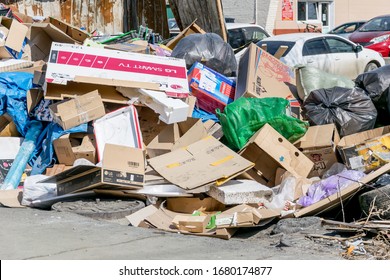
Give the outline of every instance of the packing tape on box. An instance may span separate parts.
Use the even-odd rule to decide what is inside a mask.
[[[78,100],[77,96],[74,98],[77,112],[78,116],[79,119],[81,123],[87,123],[89,121],[88,114],[84,109],[82,103],[81,105],[79,98]]]
[[[234,158],[234,156],[230,155],[228,156],[227,156],[224,158],[210,164],[212,166],[217,166],[226,162]]]

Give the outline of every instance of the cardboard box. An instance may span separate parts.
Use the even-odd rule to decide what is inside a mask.
[[[205,66],[198,62],[196,62],[191,68],[188,73],[188,78],[189,82],[190,90],[193,96],[197,97],[197,103],[200,108],[206,111],[214,114],[217,108],[223,111],[226,105],[233,102],[235,94],[235,82],[231,80],[217,72]]]
[[[50,23],[32,23],[30,27],[28,36],[29,40],[28,44],[30,48],[30,60],[35,61],[42,60],[46,62],[48,61],[50,53],[50,49],[53,42],[75,44],[77,41],[67,34],[62,30],[56,26]]]
[[[80,96],[77,96],[73,99],[53,104],[49,108],[54,122],[58,123],[65,131],[71,128],[90,121],[95,120],[105,115],[104,105],[102,101],[98,91],[94,91]]]
[[[187,146],[207,136],[206,130],[201,120],[193,118],[188,118],[186,122],[181,122],[169,125],[156,136],[147,146],[147,155],[151,158],[165,154],[177,149]]]
[[[281,61],[252,43],[244,54],[240,59],[238,73],[235,100],[242,96],[247,97],[279,97],[286,98],[291,95],[297,96],[295,73],[291,68],[281,62]]]
[[[216,216],[216,224],[218,228],[224,228],[245,227],[251,227],[257,225],[263,218],[260,210],[253,207],[245,204],[241,204],[231,208],[227,210]],[[271,217],[266,217],[269,218]]]
[[[49,21],[49,22],[64,33],[79,43],[84,43],[85,39],[90,38],[90,35],[86,32],[67,23],[58,19],[51,17],[50,16]],[[56,42],[60,42],[62,41],[58,41]]]
[[[105,152],[105,146],[108,144],[112,144],[143,149],[142,133],[140,129],[137,111],[133,105],[131,105],[117,110],[107,114],[93,123],[98,155],[98,160],[101,161]]]
[[[210,185],[214,184],[221,185],[225,182],[253,167],[253,163],[245,159],[225,146],[213,137],[209,136],[190,145],[163,155],[150,159],[149,164],[162,176],[172,183],[186,190],[190,193],[196,193],[208,191]]]
[[[72,166],[75,160],[78,159],[83,158],[95,164],[97,163],[97,158],[95,138],[96,137],[92,134],[73,133],[75,134],[68,134],[64,135],[57,139],[53,141],[53,146],[58,159],[58,163],[70,166]]]
[[[42,181],[40,182],[57,183],[57,195],[61,195],[99,188],[111,188],[114,186],[119,186],[123,188],[134,189],[142,188],[144,183],[145,171],[145,161],[143,151],[139,149],[121,146],[117,145],[107,144],[105,149],[104,158],[102,163],[102,167],[90,166],[84,166],[82,165],[74,167]]]
[[[305,135],[295,143],[295,146],[315,164],[308,176],[309,178],[314,177],[321,177],[333,164],[338,162],[336,151],[336,147],[340,140],[339,133],[338,135],[337,129],[334,124],[327,124],[329,125],[313,126],[309,127]]]
[[[23,54],[24,48],[27,42],[27,37],[28,27],[22,24],[15,20],[8,18],[4,17],[0,17],[0,58],[13,58],[18,59],[22,58]]]
[[[100,85],[121,86],[165,91],[169,96],[176,97],[187,97],[189,93],[186,65],[184,59],[165,57],[104,49],[82,46],[66,44],[53,43],[51,49],[46,75],[46,79],[47,83],[55,83],[65,85],[71,81],[82,83],[94,83]],[[128,82],[123,84],[119,84],[120,81]],[[48,87],[46,95],[50,95]]]
[[[342,160],[348,168],[363,171],[370,171],[378,168],[390,162],[390,126],[386,126],[354,134],[343,137],[338,144],[337,147]]]
[[[206,226],[207,226],[209,222],[211,217],[209,215],[201,216],[194,216],[180,215],[176,215],[172,222],[180,231],[185,231],[195,233],[202,233],[206,232]]]
[[[283,168],[296,176],[307,177],[314,165],[314,163],[309,159],[291,143],[281,135],[273,128],[269,124],[265,124],[248,142],[246,146],[238,153],[248,160],[255,163],[254,167],[245,174],[249,176],[248,177],[260,183],[271,187],[275,186],[275,178],[276,172],[279,167]]]
[[[181,32],[166,44],[167,47],[173,50],[180,40],[189,35],[194,34],[204,34],[206,33],[200,26],[195,23],[196,21],[196,20],[193,22]]]

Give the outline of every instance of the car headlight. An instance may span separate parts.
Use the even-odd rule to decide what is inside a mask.
[[[384,35],[377,37],[376,37],[371,40],[369,41],[374,44],[383,42],[389,39],[390,38],[390,34],[386,34],[388,35]]]

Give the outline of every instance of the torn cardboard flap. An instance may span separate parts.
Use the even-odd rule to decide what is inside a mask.
[[[26,206],[22,206],[21,203],[23,195],[23,194],[22,190],[17,189],[15,190],[0,190],[0,205],[11,208],[23,208]]]
[[[206,130],[201,120],[193,118],[188,118],[185,122],[181,122],[169,125],[156,136],[147,146],[147,152],[149,157],[152,158],[172,151],[189,145],[207,136]]]
[[[28,27],[22,24],[15,20],[5,17],[0,17],[0,26],[2,26],[2,36],[4,37],[3,42],[0,39],[0,58],[15,58],[20,59],[22,55],[24,47],[27,41],[26,37],[28,32]]]
[[[174,38],[168,42],[166,46],[171,49],[173,50],[180,40],[189,35],[194,34],[204,34],[206,33],[200,26],[195,23],[196,21],[197,20],[194,21]]]
[[[200,191],[195,189],[216,183],[221,184],[240,174],[253,167],[254,164],[235,153],[213,137],[209,136],[188,146],[160,156],[153,158],[149,160],[150,165],[167,180],[190,192],[193,191]]]

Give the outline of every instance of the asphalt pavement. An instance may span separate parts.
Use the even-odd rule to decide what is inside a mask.
[[[0,207],[0,259],[4,260],[23,259],[29,260],[38,259],[77,260],[86,259],[90,260],[165,259],[261,259],[272,259],[276,260],[295,259],[305,260],[320,259],[334,260],[342,258],[339,248],[316,243],[305,238],[305,232],[290,234],[280,234],[270,235],[273,226],[241,231],[228,241],[215,238],[182,235],[177,233],[169,233],[154,229],[133,228],[124,219],[112,221],[98,220],[71,213],[39,210],[30,208],[19,209]],[[312,231],[319,233],[320,229],[312,229]]]

